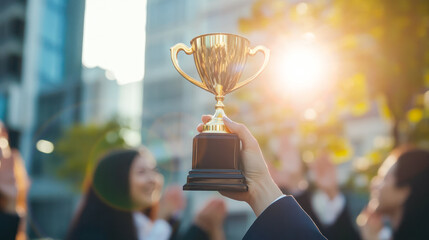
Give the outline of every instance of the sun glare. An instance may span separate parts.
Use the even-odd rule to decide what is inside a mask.
[[[109,77],[117,80],[119,84],[124,84],[142,80],[144,75],[145,30],[146,26],[146,0],[129,0],[125,1],[109,0],[86,0],[83,46],[83,51],[82,62],[87,67],[100,67],[109,71]]]
[[[295,45],[290,48],[285,52],[284,59],[282,63],[283,67],[281,71],[284,78],[285,84],[292,90],[307,90],[320,84],[321,79],[324,77],[326,66],[324,61],[326,60],[320,50],[310,45]]]

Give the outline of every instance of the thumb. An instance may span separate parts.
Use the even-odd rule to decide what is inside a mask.
[[[223,117],[223,120],[227,128],[233,133],[237,134],[240,139],[242,142],[243,146],[243,150],[258,150],[259,148],[257,141],[245,125],[234,122],[227,117]]]

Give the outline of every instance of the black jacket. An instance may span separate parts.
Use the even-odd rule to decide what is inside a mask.
[[[14,240],[16,237],[18,230],[19,222],[20,218],[16,214],[12,214],[1,212],[0,213],[0,239],[3,240]]]
[[[326,240],[313,221],[300,206],[292,196],[286,196],[271,204],[255,221],[245,235],[243,239],[246,240],[255,240],[268,239],[272,240],[281,239],[306,240]]]

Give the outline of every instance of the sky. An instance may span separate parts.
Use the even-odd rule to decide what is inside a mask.
[[[119,84],[125,84],[142,80],[144,75],[144,62],[145,42],[146,36],[145,32],[146,26],[146,0],[86,0],[83,43],[83,52],[82,61],[85,66],[90,68],[95,67],[99,67],[108,70],[107,77],[116,79]]]

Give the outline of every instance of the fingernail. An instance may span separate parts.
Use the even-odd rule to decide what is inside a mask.
[[[224,120],[228,122],[232,122],[232,120],[231,120],[226,116],[224,116],[223,119]]]

